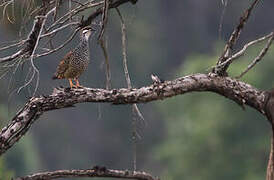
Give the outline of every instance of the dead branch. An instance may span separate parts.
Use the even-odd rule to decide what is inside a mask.
[[[0,58],[0,63],[5,63],[13,60],[21,56],[22,57],[29,57],[32,53],[37,41],[38,36],[41,28],[44,21],[44,18],[41,17],[35,18],[33,27],[26,40],[23,40],[23,46],[26,46],[15,53],[13,55],[2,58]]]
[[[125,179],[147,180],[159,180],[158,178],[154,177],[148,173],[139,171],[119,170],[107,169],[104,167],[100,167],[96,166],[91,169],[81,170],[61,170],[50,172],[37,173],[35,174],[23,177],[16,178],[16,180],[48,180],[60,178],[82,177],[91,177],[89,178],[96,177],[107,177]]]
[[[239,38],[240,34],[246,23],[251,13],[255,6],[259,1],[260,0],[254,0],[250,7],[246,10],[240,18],[239,24],[237,26],[232,33],[228,41],[225,46],[224,50],[217,63],[217,66],[211,71],[219,75],[223,75],[222,76],[226,74],[226,71],[230,64],[228,63],[220,67],[216,67],[221,64],[229,58],[231,51],[233,47],[236,43]]]
[[[66,41],[65,41],[60,45],[54,49],[48,50],[46,52],[39,54],[35,54],[34,57],[36,58],[48,55],[57,51],[61,49],[67,45],[75,36],[80,29],[81,28],[78,28],[74,30],[74,33],[73,31],[69,37],[68,37]]]
[[[26,58],[30,57],[36,44],[38,32],[40,32],[41,25],[43,20],[40,18],[35,18],[39,20],[34,21],[34,24],[32,29],[29,33],[28,38],[24,40],[17,44],[13,44],[8,47],[1,48],[2,50],[19,45],[23,46],[22,48],[12,55],[0,58],[0,63],[5,63],[11,61],[20,57],[22,58]],[[76,15],[85,10],[89,8],[92,8],[100,5],[104,3],[102,2],[104,1],[95,3],[89,1],[88,2],[73,9],[69,12],[54,22],[51,26],[46,29],[45,34],[42,34],[41,37],[42,38],[49,36],[54,35],[59,31],[71,25],[79,24],[74,22],[69,23],[70,25],[64,24],[69,21],[71,17]],[[98,8],[96,12],[89,16],[89,18],[85,21],[84,21],[78,25],[80,28],[89,25],[90,25],[93,19],[102,13],[102,8]],[[47,4],[44,4],[36,10],[40,16],[45,16],[46,12],[49,7],[47,6],[55,5],[55,1],[51,1]],[[109,4],[109,9],[117,7],[125,3],[130,2],[132,2],[129,0],[118,0]],[[43,56],[48,55],[59,50],[64,46],[59,47],[61,48],[56,48],[55,50],[49,51],[40,55],[34,55],[35,58]],[[13,2],[13,0],[12,0],[8,2]],[[2,5],[7,5],[7,3],[6,3]],[[63,27],[58,27],[61,25]],[[78,30],[79,28],[75,28]],[[56,8],[55,6],[53,7]]]
[[[58,26],[63,24],[69,21],[71,17],[72,17],[87,9],[99,6],[103,4],[103,1],[97,2],[89,1],[84,4],[83,5],[85,6],[80,5],[73,9],[69,12],[68,12],[64,15],[58,19],[52,24],[47,28],[47,32],[48,31],[54,28],[54,27],[58,27]]]
[[[92,102],[102,102],[116,104],[125,104],[144,103],[167,98],[191,92],[200,91],[210,91],[219,94],[240,104],[245,104],[250,106],[259,111],[260,113],[265,114],[264,107],[265,95],[265,91],[260,91],[248,84],[229,77],[221,77],[214,74],[195,74],[176,79],[171,81],[166,81],[162,83],[152,85],[139,88],[125,89],[126,88],[108,90],[104,89],[85,88],[77,89],[62,88],[56,89],[55,88],[52,94],[47,96],[33,97],[27,102],[23,108],[19,111],[8,125],[1,130],[0,135],[0,155],[2,154],[16,143],[28,130],[31,126],[44,112],[62,108],[71,107],[77,103]]]
[[[21,45],[25,42],[23,41],[17,41],[16,43],[5,46],[1,48],[0,47],[0,51],[1,51],[14,47]]]
[[[244,45],[244,46],[241,50],[234,54],[224,62],[216,66],[219,67],[223,66],[228,63],[230,64],[235,60],[244,55],[244,54],[249,47],[257,44],[258,43],[259,43],[273,36],[274,34],[274,32],[271,32],[271,33],[262,37],[252,41]]]
[[[138,119],[145,124],[145,120],[142,114],[137,105],[138,104],[133,104],[132,107],[132,115],[133,113],[132,123],[133,133],[132,131],[133,149],[133,170],[136,170],[137,168],[137,142],[139,136],[138,133],[136,126],[136,120],[138,120]],[[123,61],[123,65],[124,73],[127,84],[128,89],[132,88],[131,80],[130,78],[128,69],[127,64],[127,48],[126,44],[127,40],[126,35],[126,28],[124,20],[122,15],[119,9],[117,7],[116,9],[117,13],[120,19],[121,24],[122,42],[122,49]]]
[[[247,68],[238,76],[236,77],[237,79],[242,77],[251,69],[264,57],[272,43],[274,36],[273,32],[272,34],[264,48],[263,48],[257,57],[253,60],[251,64],[249,64]]]
[[[105,40],[103,39],[102,38],[99,42],[102,50],[103,52],[104,57],[105,61],[105,67],[106,83],[106,89],[110,89],[111,87],[111,73],[110,68],[109,57],[107,49]]]
[[[110,0],[104,0],[104,3],[102,17],[102,26],[100,31],[98,40],[101,41],[102,41],[102,39],[104,35],[105,29],[107,24],[108,18],[108,13]]]
[[[90,15],[89,16],[86,20],[82,21],[80,25],[81,28],[86,26],[90,25],[95,18],[99,15],[103,13],[103,8],[98,8],[95,12]],[[130,2],[133,4],[134,4],[139,0],[113,0],[109,5],[109,9],[116,8],[125,3]]]

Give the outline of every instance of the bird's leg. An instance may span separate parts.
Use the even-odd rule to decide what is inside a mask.
[[[73,80],[69,78],[68,81],[69,79],[70,86],[71,88],[76,87],[78,86],[76,85],[74,85],[72,81]]]
[[[77,83],[76,84],[77,89],[79,87],[83,88],[83,86],[81,86],[78,79],[76,78],[73,80]]]

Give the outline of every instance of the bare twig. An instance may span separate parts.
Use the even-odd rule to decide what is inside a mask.
[[[22,48],[12,55],[0,58],[0,63],[5,63],[13,60],[19,57],[22,57],[27,58],[31,55],[36,42],[38,33],[40,30],[42,22],[42,20],[38,20],[40,21],[35,21],[32,29],[29,34],[27,39],[20,41],[24,43],[20,44],[26,46]],[[66,15],[62,17],[51,25],[50,28],[48,28],[46,32],[42,37],[42,38],[56,34],[59,31],[71,25],[75,25],[78,23],[76,22],[69,23],[65,25],[62,24],[68,22],[70,13],[67,13]],[[83,7],[79,7],[73,10],[72,11],[73,15],[77,14],[85,9],[97,6],[101,4],[102,4],[102,2],[96,3],[87,2],[87,6]],[[14,45],[8,45],[8,47],[4,47],[0,50],[4,50],[17,45],[13,44]],[[39,12],[42,12],[44,8],[45,9],[48,8],[43,6],[39,7]],[[64,26],[59,27],[55,29],[50,32],[47,32],[58,25],[62,25]],[[46,55],[45,53],[41,56],[47,55],[60,49],[62,48],[56,48],[57,50],[52,51],[47,53]],[[55,1],[51,1],[50,4],[55,4]],[[63,21],[61,21],[61,20],[66,17],[68,18]],[[18,45],[20,45],[19,42]],[[34,56],[37,57],[39,56]]]
[[[108,17],[109,1],[110,0],[104,0],[104,4],[102,14],[102,24],[98,38],[99,43],[103,51],[103,52],[105,59],[105,64],[106,70],[105,68],[106,80],[106,89],[110,89],[111,87],[111,74],[110,69],[109,56],[107,50],[106,44],[105,40],[106,41],[103,37],[104,37],[104,34],[107,22]]]
[[[120,18],[121,25],[122,39],[122,50],[123,60],[123,64],[124,72],[128,88],[132,88],[131,81],[128,70],[127,63],[127,55],[126,40],[127,40],[126,37],[126,29],[124,21],[122,15],[117,7],[116,10]]]
[[[274,36],[273,32],[272,34],[264,48],[263,48],[257,57],[253,60],[251,64],[249,64],[245,71],[243,71],[240,75],[236,77],[237,79],[242,77],[251,69],[264,57],[272,43]]]
[[[228,0],[222,0],[223,8],[220,19],[218,32],[219,36],[219,39],[221,39],[221,35],[223,24],[224,17],[228,2]]]
[[[81,28],[78,28],[73,32],[72,33],[67,40],[56,48],[48,51],[44,53],[40,54],[36,54],[33,56],[37,58],[40,57],[45,56],[53,53],[61,49],[67,45],[75,36],[80,29]]]
[[[11,61],[19,57],[20,56],[24,55],[25,51],[26,50],[22,49],[18,51],[17,52],[12,54],[12,55],[1,58],[0,59],[0,63],[3,63]]]
[[[68,12],[57,20],[49,27],[48,27],[47,31],[48,31],[55,27],[59,25],[61,25],[65,23],[69,20],[71,16],[74,16],[83,11],[87,9],[99,6],[103,4],[103,1],[97,2],[93,2],[93,0],[91,1],[89,1],[84,4],[84,6],[81,5],[76,7],[77,8],[72,9],[71,12]]]
[[[110,70],[109,57],[107,50],[107,49],[104,39],[101,39],[99,42],[103,52],[105,59],[105,64],[106,70],[105,68],[106,80],[106,89],[110,89],[111,87],[111,74]]]
[[[24,40],[17,42],[13,44],[8,45],[4,47],[0,48],[0,52],[1,51],[14,47],[21,45],[24,43]]]
[[[31,55],[36,43],[39,32],[40,32],[41,26],[43,22],[43,18],[36,18],[34,22],[34,24],[30,33],[29,34],[27,39],[25,40],[23,40],[25,47],[21,49],[15,53],[13,55],[2,58],[0,58],[0,63],[5,63],[13,60],[19,57],[29,57]]]
[[[20,57],[21,58],[27,58],[31,55],[37,39],[37,35],[40,30],[42,22],[38,21],[36,21],[33,26],[32,30],[30,31],[27,39],[21,41],[24,42],[21,46],[25,46],[23,47],[13,54],[5,57],[0,58],[0,63],[6,63]],[[46,29],[46,33],[42,36],[42,38],[54,35],[59,31],[64,28],[65,28],[71,25],[63,25],[69,20],[71,16],[74,16],[83,11],[86,9],[91,8],[102,5],[104,1],[97,2],[93,2],[93,0],[90,0],[82,5],[78,6],[67,13],[51,24],[51,26]],[[82,21],[79,27],[85,27],[82,25],[89,25],[93,19],[102,13],[102,8],[98,8],[93,14],[92,13],[86,21]],[[39,13],[43,15],[48,7],[49,6],[55,5],[56,1],[49,1],[49,2],[46,7],[46,4],[44,4],[30,13],[30,15],[34,14]],[[131,1],[129,0],[118,0],[109,4],[109,8],[114,8],[120,6],[120,5]],[[62,45],[55,49],[42,54],[36,55],[34,55],[35,58],[48,55],[56,51],[60,50],[60,49],[65,46]],[[10,47],[4,47],[0,49],[4,50],[18,45],[12,44],[14,45],[7,45]],[[13,0],[9,1],[8,1],[1,4],[0,5],[5,6],[10,4]],[[79,30],[78,27],[75,31],[75,32]],[[70,24],[74,26],[74,22]],[[70,40],[65,43],[66,45]],[[48,31],[53,30],[50,32]],[[77,24],[76,21],[75,24]],[[61,25],[62,27],[59,26]]]
[[[103,13],[103,8],[100,8],[98,9],[93,13],[90,15],[89,15],[87,19],[83,21],[82,22],[80,25],[81,28],[85,27],[91,24],[95,18],[99,15]],[[138,1],[136,0],[112,0],[112,1],[109,5],[109,9],[115,8],[120,6],[120,5],[124,4],[128,2],[132,2],[130,3],[134,4]]]
[[[240,19],[239,23],[232,33],[227,43],[226,44],[222,54],[219,59],[215,68],[211,71],[219,75],[225,75],[226,73],[226,71],[230,64],[228,63],[220,67],[219,65],[221,64],[229,58],[231,51],[233,47],[239,38],[240,34],[246,23],[251,13],[255,6],[259,1],[260,0],[254,0],[250,7],[244,12]]]
[[[132,131],[133,149],[133,170],[136,170],[137,168],[137,140],[139,136],[137,131],[136,116],[137,118],[142,120],[142,122],[145,122],[144,118],[137,105],[138,104],[133,104],[132,107],[132,112],[133,116],[132,121],[133,133]],[[123,63],[123,67],[126,80],[128,88],[132,88],[131,81],[128,70],[127,63],[127,59],[126,36],[126,28],[124,20],[121,13],[117,7],[116,10],[120,18],[121,23],[122,41],[122,45]]]
[[[71,2],[75,3],[81,6],[86,6],[80,2],[79,2],[75,0],[71,0]],[[93,2],[95,0],[90,1]]]
[[[98,40],[101,41],[103,37],[107,23],[108,17],[108,12],[110,0],[104,0],[104,3],[102,17],[102,25],[100,31]]]
[[[0,5],[1,8],[3,5],[2,19],[2,21],[5,17],[5,13],[6,15],[8,20],[10,21],[8,13],[6,12],[7,10],[6,11],[7,7],[11,4],[14,4],[14,0],[12,0],[4,2],[1,4]]]
[[[33,95],[35,94],[38,88],[39,82],[39,71],[35,65],[34,64],[34,55],[39,43],[41,36],[42,31],[44,26],[47,19],[50,14],[56,11],[56,7],[55,7],[49,11],[45,16],[41,16],[37,18],[42,18],[42,22],[39,32],[37,36],[37,40],[36,41],[30,57],[30,59],[31,65],[34,71],[30,79],[29,80],[29,81],[19,88],[17,92],[19,93],[21,90],[30,84],[35,76],[35,74],[37,74],[37,78],[34,91]]]
[[[80,23],[78,22],[71,22],[69,23],[64,25],[49,32],[41,35],[41,38],[48,36],[50,36],[57,33],[58,32],[70,26],[74,25],[78,25]]]
[[[217,66],[217,67],[222,66],[223,66],[228,63],[230,64],[235,60],[242,56],[243,54],[244,56],[244,54],[248,47],[249,47],[256,44],[261,42],[267,39],[272,36],[273,36],[274,32],[271,32],[271,33],[260,38],[252,41],[244,45],[244,46],[241,50],[234,54],[224,62]]]
[[[27,176],[18,178],[15,179],[18,180],[39,180],[46,179],[48,180],[61,178],[82,177],[91,177],[89,178],[96,177],[106,177],[115,178],[126,179],[147,180],[159,180],[158,178],[154,177],[148,173],[139,171],[119,170],[107,169],[104,167],[95,166],[95,167],[91,169],[81,170],[61,170],[50,172],[37,173],[32,175]]]

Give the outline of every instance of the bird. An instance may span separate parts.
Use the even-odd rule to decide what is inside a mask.
[[[151,73],[151,78],[153,82],[153,84],[159,84],[165,81],[161,79],[156,75],[152,74]]]
[[[77,88],[82,87],[79,82],[78,78],[87,68],[90,60],[89,55],[89,47],[88,42],[89,44],[89,39],[94,33],[95,29],[91,28],[93,27],[88,26],[81,29],[80,38],[80,42],[76,47],[76,48],[68,52],[60,62],[58,66],[57,67],[56,71],[52,78],[53,79],[68,79],[70,84],[71,89],[72,87]],[[73,84],[73,79],[77,85]]]

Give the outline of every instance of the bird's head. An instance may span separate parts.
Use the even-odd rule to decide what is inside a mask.
[[[93,29],[93,28],[89,26],[82,29],[82,36],[87,40],[88,40],[90,36],[94,33],[95,29]]]

